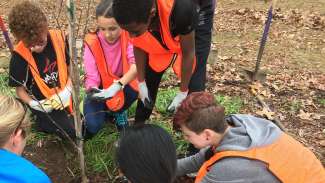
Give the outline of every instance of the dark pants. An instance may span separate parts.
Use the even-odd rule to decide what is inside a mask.
[[[214,10],[215,8],[215,0],[207,0],[201,6],[199,13],[199,20],[198,25],[195,32],[195,44],[197,65],[195,70],[191,78],[189,86],[189,92],[201,91],[205,90],[206,76],[206,65],[208,57],[210,51],[212,31]],[[163,75],[165,71],[158,73],[154,71],[147,65],[145,69],[145,79],[152,102],[155,102],[160,82]],[[135,123],[144,123],[150,116],[152,112],[152,109],[146,109],[141,101],[142,100],[138,100],[135,119]]]
[[[54,110],[51,112],[46,114],[46,113],[31,109],[33,117],[34,116],[35,116],[36,128],[38,131],[55,134],[64,139],[66,138],[56,125],[55,125],[56,124],[66,132],[70,137],[74,139],[76,135],[75,134],[74,121],[73,116],[69,113],[67,109],[63,110]],[[54,121],[56,123],[54,125],[53,121]],[[50,118],[53,120],[51,122]]]
[[[146,84],[148,88],[149,96],[150,96],[153,103],[155,103],[156,98],[159,86],[162,76],[163,75],[165,71],[161,72],[156,72],[147,64],[146,68],[145,69],[145,78]],[[149,118],[151,114],[153,109],[149,109],[144,107],[144,105],[141,100],[138,100],[137,105],[135,117],[135,123],[143,123]]]
[[[215,0],[204,0],[201,5],[200,7],[198,24],[195,31],[195,41],[196,57],[197,65],[196,63],[196,68],[191,78],[189,86],[189,92],[205,91],[206,77],[206,68],[207,60],[209,55],[211,44],[212,33],[213,25],[213,19],[215,8]]]
[[[110,112],[107,107],[105,101],[97,101],[86,98],[84,102],[84,109],[85,121],[86,131],[89,133],[93,135],[97,133],[103,126],[106,121],[108,121],[108,119],[113,118],[113,112]],[[123,112],[128,109],[137,98],[138,94],[137,92],[132,89],[129,85],[124,86],[125,101],[124,105],[121,110],[120,110],[115,113]],[[122,128],[117,124],[118,129]]]

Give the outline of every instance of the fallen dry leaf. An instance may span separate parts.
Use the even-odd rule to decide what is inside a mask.
[[[301,119],[306,120],[310,120],[311,122],[312,118],[312,113],[307,113],[305,112],[301,109],[299,114],[297,116]]]
[[[263,108],[263,110],[259,111],[258,111],[255,113],[261,116],[263,116],[270,120],[273,120],[274,119],[274,115],[275,113],[271,111],[267,110],[269,109]]]

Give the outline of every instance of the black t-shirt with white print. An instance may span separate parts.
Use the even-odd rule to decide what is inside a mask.
[[[14,52],[11,58],[9,70],[10,77],[9,78],[9,86],[14,87],[18,87],[24,84],[27,88],[38,100],[46,99],[45,98],[39,89],[33,77],[30,69],[31,69],[28,65],[27,61],[20,55],[18,53]],[[48,34],[48,42],[46,46],[43,51],[44,52],[38,53],[32,53],[37,66],[41,77],[46,84],[51,88],[56,87],[54,86],[59,86],[59,76],[58,71],[57,60],[54,48],[50,37]],[[67,47],[66,43],[66,62],[68,66],[70,60]]]

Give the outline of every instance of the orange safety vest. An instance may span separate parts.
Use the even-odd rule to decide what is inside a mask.
[[[86,35],[85,40],[85,44],[88,46],[92,53],[95,59],[98,70],[100,75],[103,88],[105,89],[112,85],[114,81],[115,80],[119,80],[120,78],[112,73],[111,69],[107,66],[105,56],[99,39],[96,33],[90,33]],[[123,30],[122,30],[120,38],[121,44],[122,63],[123,67],[123,74],[124,74],[129,71],[129,67],[127,55],[127,49],[129,41],[129,37],[127,32]],[[117,111],[121,109],[124,105],[125,99],[123,90],[121,90],[112,98],[107,100],[106,103],[107,107],[112,111]],[[138,91],[138,83],[136,79],[132,81],[128,84],[136,91]]]
[[[19,42],[15,48],[15,52],[16,52],[23,57],[26,62],[27,62],[33,77],[37,85],[41,92],[47,99],[51,99],[51,96],[55,95],[64,89],[67,83],[68,79],[68,70],[66,62],[65,47],[65,41],[64,34],[62,31],[58,30],[49,30],[50,37],[56,54],[58,68],[59,78],[60,87],[51,88],[47,86],[47,85],[40,76],[39,71],[33,56],[30,50],[31,49],[26,48],[23,42],[21,41]],[[71,113],[72,111],[72,100],[70,100],[70,103],[69,108]]]
[[[203,178],[207,173],[211,167],[221,159],[229,157],[241,157],[264,162],[269,170],[275,176],[283,183],[325,183],[325,171],[322,165],[312,152],[290,136],[284,133],[275,142],[267,146],[254,148],[246,151],[226,151],[218,152],[207,161],[203,165],[200,169],[196,178],[195,183],[201,182]]]
[[[181,72],[182,52],[180,44],[180,36],[173,37],[170,31],[170,17],[174,4],[174,0],[157,0],[157,6],[159,14],[161,34],[162,42],[166,45],[167,49],[161,45],[161,44],[152,34],[147,31],[139,37],[132,38],[131,40],[134,45],[135,46],[143,50],[148,53],[149,60],[149,64],[152,69],[157,72],[161,72],[165,70],[168,66],[172,64],[174,71],[179,78],[181,78]],[[196,66],[196,58],[194,57],[193,67],[192,68],[192,73]]]

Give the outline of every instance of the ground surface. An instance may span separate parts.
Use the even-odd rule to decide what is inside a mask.
[[[314,152],[325,165],[325,47],[325,1],[321,0],[306,1],[302,0],[288,1],[280,0],[278,4],[270,32],[262,63],[262,69],[267,72],[267,80],[263,85],[257,86],[257,90],[262,94],[264,99],[287,129],[289,133]],[[219,0],[215,18],[214,35],[208,70],[208,90],[222,96],[227,96],[221,100],[230,98],[230,102],[224,104],[229,106],[228,112],[240,112],[258,115],[262,109],[258,104],[256,99],[251,95],[247,84],[242,84],[241,68],[253,69],[264,22],[269,4],[261,0],[243,0],[239,1],[229,0]],[[26,150],[26,156],[43,169],[55,182],[62,183],[73,181],[78,182],[77,177],[76,155],[68,145],[53,137],[45,137],[35,133]],[[111,182],[109,178],[114,170],[111,156],[105,157],[109,163],[92,163],[96,160],[105,161],[94,155],[89,162],[89,177],[92,182]],[[66,27],[64,10],[59,16],[60,9],[58,5],[60,1],[39,0],[48,14],[51,27]],[[113,138],[114,134],[106,131],[94,140],[88,143],[86,152],[92,152],[100,148],[98,144],[105,145],[105,149],[111,149],[110,141],[105,140],[108,136]],[[87,17],[92,20],[87,14],[86,8],[88,5],[86,0],[78,1],[78,17],[83,18],[80,22],[79,34],[82,34]],[[157,106],[154,119],[166,124],[171,118],[164,113],[162,106]],[[0,5],[0,12],[6,16],[11,5],[15,1],[9,0],[1,0]],[[160,102],[163,107],[173,93],[164,91],[163,97]],[[163,88],[174,86],[175,81],[172,79],[164,81]],[[0,42],[0,55],[6,54],[3,49],[5,45],[1,37]],[[94,8],[94,2],[89,6]],[[104,156],[108,152],[102,152]],[[236,108],[241,102],[240,107]],[[90,13],[93,14],[93,8]]]

